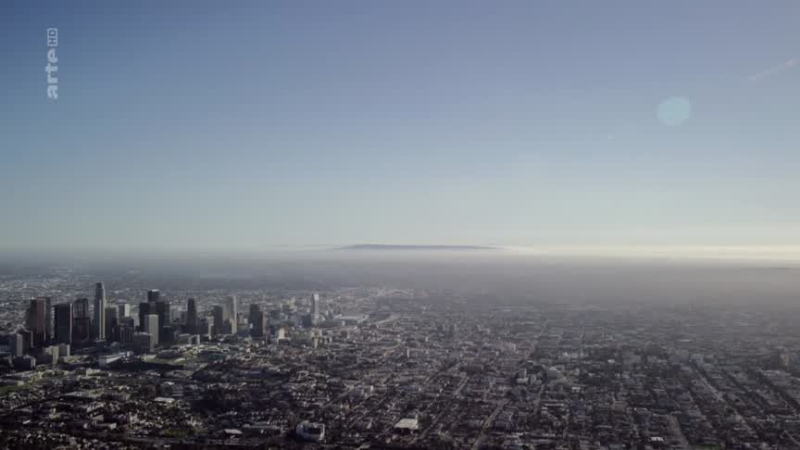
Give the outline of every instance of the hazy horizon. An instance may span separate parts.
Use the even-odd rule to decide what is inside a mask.
[[[714,263],[755,266],[774,265],[800,268],[800,246],[583,246],[487,246],[483,249],[478,248],[454,249],[426,249],[398,250],[390,247],[403,246],[394,244],[386,248],[365,249],[339,245],[281,245],[231,249],[209,248],[161,248],[149,247],[127,248],[7,248],[0,253],[0,262],[32,259],[40,261],[51,259],[55,261],[78,258],[90,261],[101,259],[123,262],[129,258],[135,260],[149,259],[158,260],[174,258],[207,257],[220,257],[236,259],[292,260],[301,259],[345,259],[383,258],[412,260],[429,257],[451,259],[456,262],[476,258],[490,258],[511,259],[538,258],[544,261],[581,261],[592,264],[602,261],[630,262],[638,264],[650,262],[667,262],[671,264]],[[424,247],[429,244],[409,244],[410,247]],[[367,245],[382,245],[375,242]]]

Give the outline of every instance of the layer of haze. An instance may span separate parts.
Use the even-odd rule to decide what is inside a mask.
[[[72,274],[88,275],[87,289],[91,288],[91,280],[103,280],[112,291],[118,286],[139,286],[143,299],[146,289],[159,288],[168,298],[178,291],[192,290],[201,295],[211,295],[219,289],[260,290],[291,295],[293,290],[301,291],[370,286],[405,289],[422,289],[434,299],[455,293],[471,306],[530,305],[553,303],[591,304],[599,306],[613,304],[656,304],[666,307],[679,305],[773,307],[796,306],[800,293],[800,265],[765,261],[750,262],[713,259],[676,260],[669,258],[621,258],[538,255],[506,252],[348,252],[315,250],[298,252],[277,252],[269,254],[237,253],[151,254],[147,253],[51,254],[0,255],[0,278],[29,275],[41,280],[53,273],[60,280]],[[13,298],[23,298],[41,295],[39,291],[21,288]],[[185,298],[174,298],[179,305]]]
[[[781,255],[800,245],[799,113],[800,71],[786,62],[797,56],[799,2],[789,0],[767,2],[693,1],[480,2],[454,1],[220,2],[63,2],[11,1],[0,4],[0,91],[4,101],[0,109],[0,249],[55,249],[264,250],[275,246],[336,245],[359,243],[539,246],[563,252],[656,248],[656,255],[707,253],[713,248]],[[45,28],[59,28],[59,100],[47,100]]]

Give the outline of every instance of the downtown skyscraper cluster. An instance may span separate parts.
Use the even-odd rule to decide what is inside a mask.
[[[272,339],[284,339],[283,327],[279,324],[283,315],[280,310],[263,311],[258,303],[251,303],[247,314],[240,313],[238,298],[231,294],[202,314],[194,297],[187,300],[185,312],[173,317],[170,301],[157,289],[147,290],[146,301],[138,305],[138,319],[131,314],[131,306],[126,303],[109,304],[105,285],[100,281],[94,285],[94,302],[84,297],[55,304],[50,297],[39,297],[29,300],[23,327],[9,336],[9,346],[13,357],[25,359],[17,362],[20,367],[32,367],[36,361],[54,363],[59,358],[70,354],[73,346],[103,348],[109,345],[142,353],[152,352],[159,347],[168,347],[174,344],[198,343],[202,340],[235,338]],[[319,325],[325,318],[322,313],[321,300],[319,294],[313,294],[309,299],[307,314],[296,314],[297,326],[312,327]],[[276,325],[269,326],[272,319]]]

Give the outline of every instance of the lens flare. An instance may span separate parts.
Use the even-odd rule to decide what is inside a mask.
[[[672,97],[658,104],[657,112],[657,116],[660,122],[667,126],[678,126],[689,120],[692,114],[692,105],[690,101],[683,97]]]

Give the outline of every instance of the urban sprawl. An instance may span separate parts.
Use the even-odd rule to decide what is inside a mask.
[[[4,338],[0,343],[0,445],[4,448],[196,448],[419,449],[800,449],[800,374],[797,357],[798,313],[753,307],[555,304],[500,306],[449,291],[363,287],[310,291],[227,289],[137,289],[54,275],[0,279],[0,293],[8,299],[0,304]],[[20,292],[41,294],[19,298]]]

